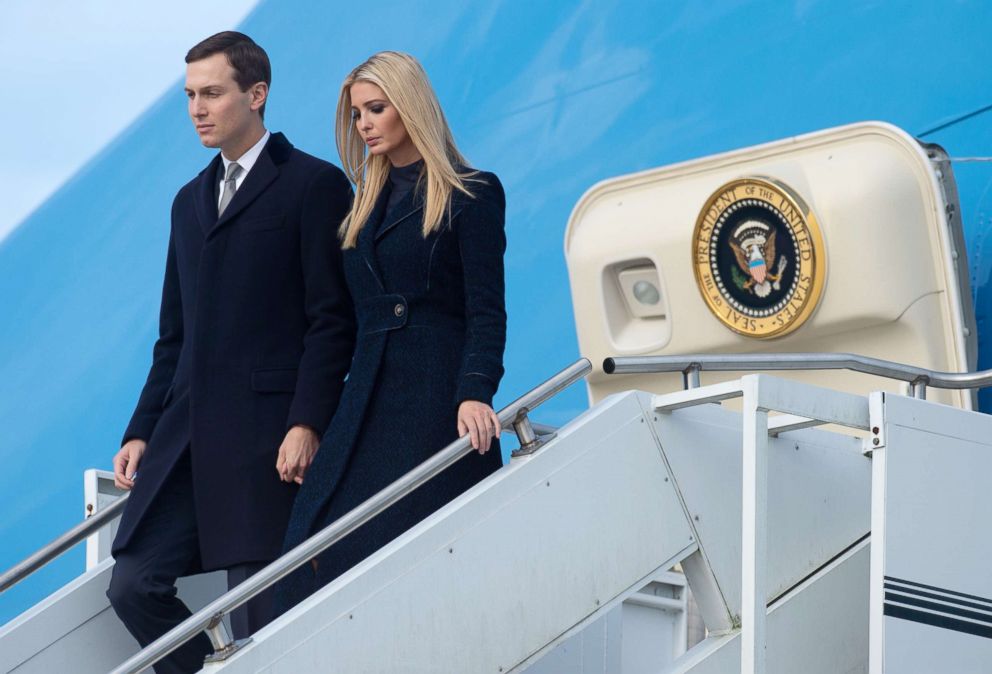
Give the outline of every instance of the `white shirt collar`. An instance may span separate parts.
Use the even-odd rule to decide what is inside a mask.
[[[230,164],[235,161],[241,166],[242,170],[241,176],[242,178],[248,174],[256,162],[271,134],[266,130],[260,140],[236,160],[229,160],[222,152],[221,156],[224,166],[224,171],[223,175],[226,175],[227,169]]]

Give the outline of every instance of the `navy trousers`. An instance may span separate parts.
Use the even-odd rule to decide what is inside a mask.
[[[178,577],[201,572],[198,538],[189,451],[187,450],[171,473],[126,549],[117,555],[107,595],[116,613],[142,647],[148,645],[190,616],[191,612],[177,596],[175,584]],[[155,665],[157,674],[175,674],[200,671],[205,658],[213,649],[205,633],[201,633]],[[245,638],[265,625],[273,618],[272,593],[270,588],[231,613],[231,625],[235,639]],[[232,588],[265,566],[267,561],[240,565],[228,569],[228,588]]]

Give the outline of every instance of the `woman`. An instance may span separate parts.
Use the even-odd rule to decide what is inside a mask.
[[[346,278],[355,303],[358,332],[356,352],[341,401],[296,499],[284,547],[288,550],[331,523],[459,437],[468,434],[477,453],[470,454],[289,577],[279,589],[282,610],[292,606],[500,467],[499,422],[490,405],[502,375],[505,326],[503,264],[505,199],[499,180],[492,174],[467,169],[424,70],[412,56],[395,52],[380,52],[356,68],[343,82],[336,117],[336,139],[344,170],[355,185],[355,204],[340,229]]]

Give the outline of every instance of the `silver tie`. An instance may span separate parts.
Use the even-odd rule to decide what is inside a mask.
[[[218,218],[222,215],[234,196],[237,190],[236,179],[242,174],[242,167],[238,164],[234,162],[228,165],[224,181],[224,187],[218,209]]]

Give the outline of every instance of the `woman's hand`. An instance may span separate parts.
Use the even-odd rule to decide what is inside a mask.
[[[489,450],[493,438],[498,436],[500,432],[500,424],[497,416],[490,406],[480,402],[471,400],[465,400],[459,406],[457,416],[457,423],[459,436],[470,435],[472,447],[478,450],[479,454],[484,454]]]
[[[307,427],[298,425],[292,427],[287,433],[279,449],[276,466],[277,471],[282,481],[302,484],[306,472],[312,462],[320,444],[320,440],[315,432]]]

